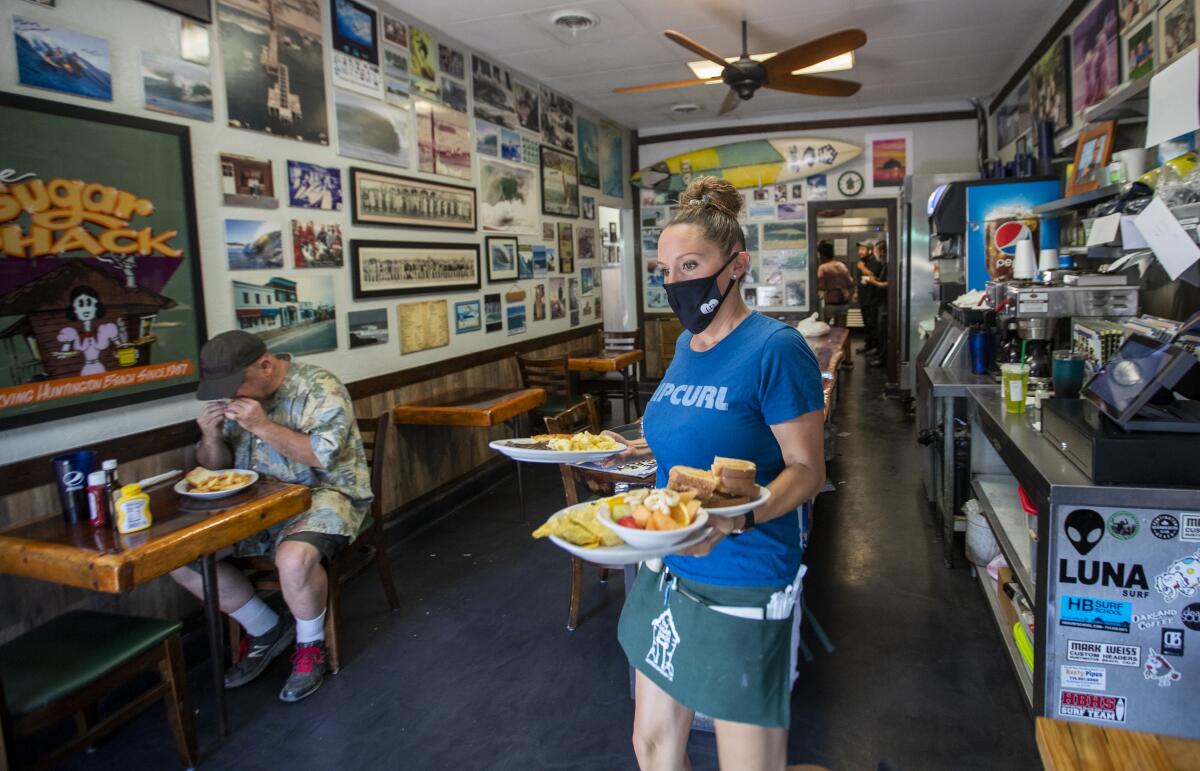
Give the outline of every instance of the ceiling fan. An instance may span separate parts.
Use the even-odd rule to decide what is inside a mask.
[[[747,36],[747,22],[742,20],[742,53],[739,59],[728,62],[714,52],[674,29],[663,32],[672,41],[722,67],[720,79],[731,88],[718,113],[723,115],[732,111],[744,100],[751,99],[758,89],[764,87],[793,93],[845,98],[856,93],[862,87],[859,83],[833,78],[810,75],[792,75],[793,71],[805,68],[862,47],[867,41],[866,33],[860,29],[849,29],[827,35],[793,47],[762,61],[753,60],[748,53]],[[717,78],[705,79],[693,78],[685,80],[613,89],[615,93],[635,93],[717,82]]]

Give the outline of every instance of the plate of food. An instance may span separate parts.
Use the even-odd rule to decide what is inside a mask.
[[[210,470],[197,466],[174,485],[174,490],[181,495],[197,499],[208,500],[218,499],[230,496],[247,488],[258,480],[259,474],[253,470],[235,469]]]
[[[668,490],[640,489],[569,507],[557,512],[532,534],[536,538],[547,537],[556,545],[575,556],[586,561],[604,565],[630,564],[678,552],[703,540],[709,530],[706,526],[708,515],[692,495]]]
[[[755,482],[757,470],[753,462],[730,458],[716,457],[708,470],[685,466],[674,466],[669,470],[668,488],[680,492],[691,492],[711,516],[726,517],[741,515],[758,507],[770,498],[770,489]]]
[[[625,446],[607,436],[597,435],[585,431],[573,434],[543,434],[530,437],[491,441],[489,447],[517,461],[536,463],[577,463],[602,460],[623,451]]]

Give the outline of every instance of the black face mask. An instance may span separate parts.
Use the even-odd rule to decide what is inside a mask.
[[[723,271],[741,252],[735,252],[718,271],[710,276],[664,284],[668,304],[686,329],[694,334],[700,334],[710,325],[720,306],[737,284],[737,280],[731,280],[729,286],[723,294],[718,291],[717,278]]]

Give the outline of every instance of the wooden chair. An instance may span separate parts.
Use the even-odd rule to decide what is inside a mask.
[[[328,580],[328,599],[324,626],[328,667],[330,672],[336,674],[340,668],[340,654],[337,624],[341,610],[341,586],[372,564],[377,570],[391,610],[398,610],[399,602],[387,553],[382,522],[382,481],[388,440],[392,432],[391,411],[385,411],[376,419],[358,417],[357,421],[370,469],[373,501],[353,543],[324,564]],[[280,592],[278,575],[271,557],[231,558],[232,563],[246,572],[257,592]],[[230,617],[229,622],[231,650],[239,650],[241,626]]]
[[[664,375],[673,359],[678,338],[684,331],[681,323],[676,319],[659,319],[659,348],[658,352],[662,366],[662,370]]]
[[[639,376],[639,364],[629,366],[628,388],[625,373],[620,371],[600,373],[580,378],[581,389],[602,398],[615,397],[622,399],[627,421],[629,413],[629,404],[632,403],[639,418],[643,415],[638,388]],[[643,349],[641,330],[633,331],[602,331],[603,351],[626,351]]]
[[[195,767],[199,762],[192,704],[188,690],[179,631],[180,622],[79,610],[68,612],[0,646],[0,769],[50,766],[105,737],[159,700],[163,701],[177,752],[184,767]],[[66,744],[41,757],[17,757],[15,740],[59,723],[73,717],[77,732]],[[101,720],[97,706],[98,700],[148,671],[158,676],[152,687]]]
[[[547,399],[545,403],[532,412],[532,416],[543,418],[556,415],[571,406],[574,402],[573,384],[569,367],[568,355],[545,358],[537,358],[522,356],[516,356],[523,388],[543,388],[546,392]]]
[[[582,401],[555,415],[544,418],[548,433],[573,433],[586,429],[596,433],[600,432],[600,419],[595,403],[590,395],[585,395]],[[587,478],[585,472],[573,466],[559,464],[567,507],[579,503],[578,483],[583,483],[591,493],[590,498],[612,494],[611,485],[604,487]],[[573,632],[577,626],[581,601],[583,570],[584,561],[572,556],[571,561],[572,572],[569,611],[567,629]],[[622,565],[600,566],[600,583],[606,583],[610,569],[622,569]]]

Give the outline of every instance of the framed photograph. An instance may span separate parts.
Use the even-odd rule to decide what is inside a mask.
[[[620,198],[624,196],[625,184],[623,147],[621,130],[614,124],[602,122],[599,125],[599,160],[601,172],[601,189],[606,196]]]
[[[596,216],[596,201],[594,197],[590,196],[581,196],[581,201],[582,217],[586,220],[595,220]]]
[[[224,222],[226,252],[229,270],[239,270],[283,268],[282,228],[278,222],[257,220],[227,219]]]
[[[541,124],[543,140],[547,143],[572,153],[576,151],[576,132],[574,103],[567,98],[542,86],[540,88]]]
[[[410,24],[408,31],[409,35],[409,47],[411,59],[411,71],[414,77],[427,82],[435,82],[437,70],[437,44],[426,30]]]
[[[439,71],[458,79],[463,79],[465,75],[465,60],[462,52],[442,43],[438,43],[438,67]]]
[[[336,304],[334,282],[327,277],[318,278],[309,276],[294,278],[271,274],[266,280],[256,278],[232,279],[231,286],[236,327],[261,338],[270,352],[287,353],[299,356],[337,349]]]
[[[142,406],[162,397],[194,391],[199,377],[199,347],[207,338],[188,126],[10,94],[0,94],[0,131],[11,171],[5,173],[6,195],[33,202],[31,207],[48,215],[65,212],[46,201],[45,190],[71,190],[74,179],[106,193],[90,200],[91,216],[74,223],[12,206],[0,213],[0,224],[12,240],[0,279],[0,315],[4,321],[0,360],[0,429],[135,404]],[[145,248],[119,255],[101,245],[125,240],[132,229]],[[128,201],[130,208],[120,212],[119,201]]]
[[[334,223],[325,223],[308,220],[292,220],[292,240],[294,268],[313,268],[332,267],[339,268],[343,266],[343,243],[341,225]]]
[[[595,259],[596,254],[595,250],[596,246],[596,230],[594,227],[581,225],[578,229],[578,257],[580,261],[589,261]]]
[[[248,3],[216,0],[219,47],[224,75],[228,126],[321,145],[329,145],[329,132],[322,31],[324,26],[321,5],[315,0],[287,5],[287,13],[261,14],[247,9]],[[279,41],[280,59],[287,63],[287,102],[272,110],[266,108],[274,94],[279,92],[279,69],[261,54],[271,40]]]
[[[495,237],[489,236],[485,240],[487,259],[487,273],[489,283],[517,280],[519,272],[518,262],[518,240],[514,237]]]
[[[445,229],[465,231],[477,230],[476,193],[475,188],[403,177],[351,166],[352,221],[356,224]]]
[[[347,320],[349,336],[349,345],[350,349],[386,343],[388,339],[389,324],[387,308],[371,309],[373,310],[348,311]]]
[[[208,26],[186,18],[180,21],[180,52],[181,58],[187,61],[204,66],[209,66],[211,56],[209,30]]]
[[[385,13],[382,16],[382,22],[383,38],[386,43],[404,48],[408,48],[407,31],[407,24],[403,21]]]
[[[1157,43],[1155,32],[1155,18],[1147,18],[1139,27],[1122,36],[1122,46],[1124,67],[1128,80],[1133,81],[1153,73],[1155,66],[1155,47]]]
[[[1121,32],[1126,33],[1135,27],[1145,18],[1154,16],[1154,12],[1160,0],[1118,0],[1118,12]]]
[[[526,321],[527,315],[524,301],[507,305],[506,311],[508,327],[508,335],[513,335],[524,334],[526,331]]]
[[[513,80],[515,110],[520,129],[536,134],[541,134],[539,91],[520,81]]]
[[[52,27],[41,22],[14,15],[12,24],[18,69],[18,80],[23,85],[105,101],[112,101],[112,67],[107,40],[62,27]]]
[[[415,115],[419,171],[468,180],[472,178],[472,150],[468,115],[452,108],[418,99],[412,104]]]
[[[327,211],[340,211],[342,207],[342,193],[341,170],[335,167],[327,167],[299,161],[287,160],[287,170],[289,205],[294,207]]]
[[[580,217],[578,162],[575,156],[543,145],[541,149],[541,179],[542,213],[549,215],[576,218]]]
[[[1120,62],[1117,14],[1115,0],[1100,0],[1091,11],[1079,18],[1071,34],[1072,54],[1072,77],[1073,109],[1078,113],[1088,106],[1104,99],[1120,82]]]
[[[542,222],[542,241],[553,242],[556,240],[555,225],[553,222]]]
[[[912,152],[913,136],[912,132],[900,132],[893,134],[869,134],[864,137],[866,160],[865,166],[868,176],[868,188],[870,192],[894,192],[902,186],[904,178],[912,167]]]
[[[338,89],[334,91],[337,119],[337,152],[342,156],[405,168],[411,166],[411,131],[409,111],[392,106],[378,99],[366,97],[354,92]]]
[[[213,119],[213,108],[210,69],[181,59],[159,56],[143,50],[141,57],[141,72],[143,87],[145,109],[210,123]]]
[[[1194,0],[1168,0],[1159,8],[1157,18],[1159,63],[1160,68],[1171,63],[1197,41],[1197,14]]]
[[[1033,121],[1052,121],[1055,131],[1060,131],[1070,126],[1072,122],[1070,83],[1070,49],[1068,43],[1068,38],[1064,36],[1054,43],[1048,51],[1039,59],[1030,72],[1030,110]]]
[[[1073,174],[1068,182],[1066,193],[1068,197],[1095,189],[1101,186],[1104,176],[1104,172],[1111,159],[1115,122],[1106,120],[1082,132],[1077,140]]]
[[[481,288],[478,244],[465,244],[401,242],[352,239],[350,243],[353,280],[352,294],[355,299],[364,299],[426,293],[470,290]]]
[[[448,301],[443,299],[399,304],[397,308],[398,328],[402,355],[420,352],[449,345]]]
[[[279,204],[274,191],[272,161],[228,153],[220,153],[219,158],[221,171],[222,201],[224,205],[266,209],[276,209]]]
[[[577,128],[580,167],[579,171],[581,184],[592,188],[600,188],[599,149],[599,138],[596,124],[581,115],[578,119]]]
[[[518,246],[518,280],[530,279],[534,277],[534,263],[533,246],[527,244]]]
[[[501,295],[498,293],[484,295],[484,320],[486,333],[490,333],[500,331],[503,327],[503,321],[501,301]]]
[[[455,333],[460,334],[482,330],[482,320],[481,301],[477,300],[455,302]]]
[[[558,245],[560,257],[559,268],[561,273],[568,274],[574,272],[574,229],[572,224],[560,222],[557,226],[558,230]]]
[[[478,56],[472,55],[472,91],[474,99],[473,107],[475,116],[509,129],[516,129],[520,125],[515,107],[514,88],[514,80],[508,71]]]
[[[509,164],[497,161],[481,160],[479,167],[479,218],[481,230],[486,233],[537,234],[539,225],[537,180],[535,171],[531,167]]]

